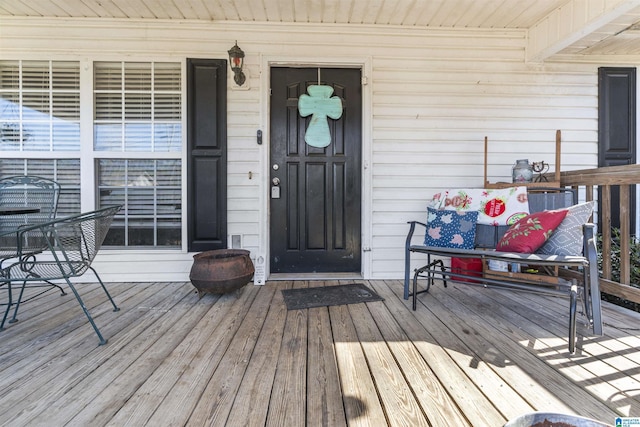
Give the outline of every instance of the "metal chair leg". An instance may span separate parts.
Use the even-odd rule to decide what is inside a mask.
[[[24,292],[27,286],[27,282],[25,280],[21,287],[20,293],[15,305],[14,313],[9,323],[14,323],[18,321],[17,317],[17,313],[22,303],[28,301],[49,291],[51,289],[46,289],[41,291],[34,296],[32,296],[25,300],[23,298]],[[60,292],[61,297],[67,295],[63,288],[59,285],[47,280],[43,279],[43,282],[48,285],[42,285],[37,287],[44,287],[49,286],[52,288],[57,288]]]
[[[9,321],[10,324],[18,321],[17,317],[17,313],[20,306],[26,285],[26,282],[23,282],[18,298],[16,302],[14,312],[12,317]]]
[[[416,270],[414,274],[413,280],[412,297],[412,308],[414,312],[417,308],[417,286],[418,270]]]
[[[577,285],[574,281],[570,291],[570,300],[569,323],[569,351],[572,355],[575,351],[576,341],[576,324],[577,306],[578,294]]]
[[[82,309],[88,319],[99,339],[99,345],[103,345],[107,343],[107,341],[102,335],[92,317],[85,305],[81,297],[74,286],[69,279],[70,278],[65,278],[70,288],[74,294]]]
[[[102,288],[110,301],[114,308],[113,311],[116,312],[120,310],[120,308],[118,307],[113,299],[107,289],[97,272],[92,266],[88,266],[92,271],[98,280]]]
[[[11,309],[12,304],[13,305],[12,301],[12,297],[11,282],[4,283],[7,287],[8,298],[7,305],[2,321],[0,324],[0,331],[4,331],[4,325]]]

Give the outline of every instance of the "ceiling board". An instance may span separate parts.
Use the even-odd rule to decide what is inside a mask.
[[[250,22],[357,24],[437,28],[519,29],[528,30],[544,20],[555,15],[557,22],[558,10],[569,11],[569,16],[579,17],[586,6],[578,0],[538,0],[525,2],[519,0],[281,0],[38,0],[0,0],[0,20],[4,16],[31,17],[92,18],[140,19],[161,20],[243,21]],[[638,55],[640,50],[640,32],[623,31],[631,24],[640,22],[640,0],[608,0],[606,4],[613,3],[630,11],[593,29],[558,53],[571,54],[593,54]],[[605,7],[605,3],[589,3],[589,10],[595,4]]]

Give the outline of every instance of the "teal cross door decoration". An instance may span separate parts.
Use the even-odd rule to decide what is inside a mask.
[[[331,96],[333,93],[333,88],[325,85],[310,85],[307,90],[310,95],[304,94],[300,96],[298,103],[299,114],[303,117],[312,116],[305,135],[305,142],[311,146],[320,148],[327,147],[331,141],[331,137],[327,117],[334,119],[340,119],[343,110],[341,99],[337,96]]]

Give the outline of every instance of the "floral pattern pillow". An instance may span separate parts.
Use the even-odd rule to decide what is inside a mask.
[[[450,210],[439,210],[428,207],[427,224],[427,229],[425,235],[425,245],[430,246],[465,249],[473,249],[475,242],[475,234],[478,215],[478,211],[461,212]]]
[[[434,195],[428,206],[435,209],[454,210],[460,212],[478,211],[477,223],[491,225],[511,225],[529,214],[528,194],[525,186],[500,189],[448,189]]]
[[[538,212],[531,214],[521,219],[510,227],[498,243],[495,250],[506,252],[533,253],[545,244],[555,229],[561,224],[568,211],[565,209]]]

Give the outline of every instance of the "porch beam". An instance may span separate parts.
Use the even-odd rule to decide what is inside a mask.
[[[622,31],[634,23],[638,19],[635,14],[627,14],[640,6],[640,0],[573,0],[554,11],[529,29],[525,56],[528,62],[541,62],[584,38],[586,48]]]

